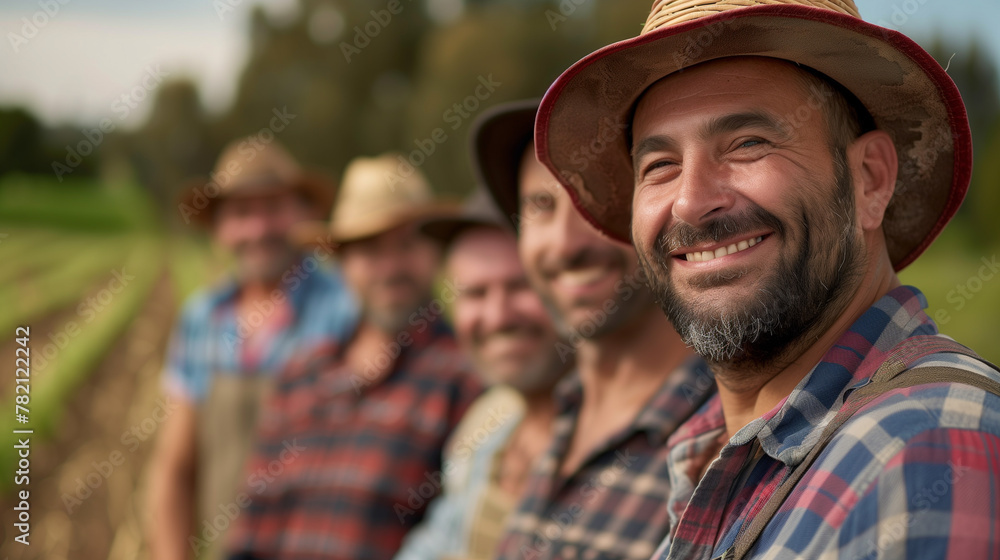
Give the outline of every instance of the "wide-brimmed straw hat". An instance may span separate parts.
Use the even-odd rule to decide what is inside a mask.
[[[292,230],[292,239],[303,245],[328,244],[335,247],[342,244],[367,238],[386,232],[408,223],[418,223],[430,218],[452,216],[458,213],[460,206],[452,202],[437,201],[424,175],[398,154],[388,153],[374,158],[362,157],[354,159],[346,168],[329,222],[308,222],[300,224]]]
[[[533,140],[534,125],[540,99],[531,99],[499,104],[481,113],[472,124],[470,136],[470,152],[474,171],[480,184],[486,188],[503,214],[514,226],[518,227],[519,203],[519,175],[522,159],[527,148]]]
[[[536,152],[541,162],[557,175],[587,219],[611,237],[628,242],[634,181],[628,138],[636,102],[651,85],[668,75],[705,61],[738,56],[769,57],[794,62],[821,72],[850,91],[867,108],[877,127],[893,137],[900,160],[898,183],[883,222],[889,255],[897,271],[905,267],[924,251],[958,210],[968,188],[972,169],[971,137],[965,107],[953,80],[927,52],[901,33],[864,22],[852,0],[657,0],[640,36],[604,47],[574,64],[553,83],[540,105],[536,125]]]
[[[194,223],[205,228],[212,225],[215,204],[226,197],[264,195],[289,190],[300,191],[314,206],[320,216],[329,213],[335,194],[335,187],[332,181],[317,173],[305,171],[285,149],[275,141],[262,143],[255,139],[246,138],[231,142],[223,150],[210,177],[192,179],[181,191],[179,198],[179,210],[185,223]]]
[[[493,228],[507,232],[514,233],[509,219],[503,215],[495,203],[491,194],[484,187],[477,187],[467,198],[463,204],[460,213],[452,216],[438,216],[427,219],[420,225],[420,230],[426,235],[439,241],[443,246],[447,247],[462,233],[472,228],[481,227]]]

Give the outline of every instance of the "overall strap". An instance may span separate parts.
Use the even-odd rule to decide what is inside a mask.
[[[952,367],[924,367],[909,369],[913,363],[929,355],[940,353],[954,353],[968,356],[980,361],[999,371],[998,367],[984,360],[970,349],[950,339],[932,335],[922,335],[908,338],[895,347],[868,383],[852,392],[846,399],[842,407],[824,430],[819,440],[804,459],[787,477],[775,491],[763,508],[739,533],[734,543],[721,558],[728,560],[742,560],[756,543],[766,527],[799,481],[833,438],[836,432],[859,410],[876,398],[892,390],[934,383],[956,383],[970,385],[1000,397],[1000,383],[973,372]]]

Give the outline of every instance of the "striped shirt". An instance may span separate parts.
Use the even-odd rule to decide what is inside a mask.
[[[1000,397],[960,384],[938,383],[889,391],[862,408],[841,429],[796,486],[751,551],[752,558],[814,558],[863,559],[887,558],[968,559],[1000,558]],[[783,402],[730,437],[720,451],[716,443],[726,429],[718,396],[711,399],[669,439],[669,468],[674,491],[668,502],[672,537],[663,542],[656,558],[693,560],[715,558],[731,547],[741,529],[761,509],[786,476],[805,458],[843,403],[847,390],[866,384],[891,351],[904,340],[921,335],[943,336],[925,313],[926,299],[917,289],[904,286],[890,291],[853,324]],[[954,353],[937,353],[918,360],[912,367],[951,366],[1000,380],[1000,374],[981,361]],[[700,483],[696,477],[712,461]]]

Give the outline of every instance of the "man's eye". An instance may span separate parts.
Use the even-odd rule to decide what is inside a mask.
[[[749,139],[742,142],[739,146],[741,148],[749,148],[764,144],[764,141],[759,139]]]
[[[540,194],[531,197],[525,200],[522,206],[536,209],[544,211],[550,211],[554,206],[554,200],[552,196],[547,194]]]
[[[653,162],[652,162],[645,167],[643,171],[643,176],[646,176],[650,174],[667,168],[675,164],[674,162],[669,160],[658,160]]]

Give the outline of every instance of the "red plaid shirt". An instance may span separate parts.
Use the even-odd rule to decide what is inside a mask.
[[[440,490],[443,444],[471,402],[481,391],[481,385],[469,371],[449,329],[441,323],[408,332],[413,342],[402,348],[388,375],[370,382],[362,372],[350,371],[344,364],[344,348],[330,343],[282,374],[262,413],[256,449],[248,464],[245,491],[237,501],[241,508],[230,534],[229,546],[233,558],[332,559],[392,559],[409,529],[420,521],[427,505]]]

